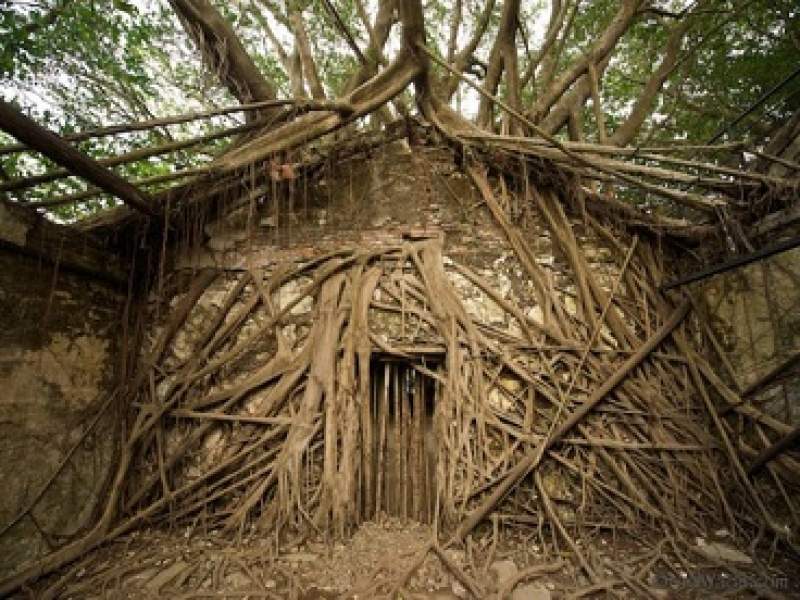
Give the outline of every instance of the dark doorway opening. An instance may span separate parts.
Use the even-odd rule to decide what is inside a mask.
[[[362,486],[364,517],[368,519],[380,512],[403,519],[412,519],[426,523],[433,523],[436,498],[437,447],[434,420],[438,384],[434,378],[421,372],[412,363],[376,358],[371,363],[371,386],[369,434],[365,436],[365,459]],[[423,368],[434,373],[436,367],[427,360]]]

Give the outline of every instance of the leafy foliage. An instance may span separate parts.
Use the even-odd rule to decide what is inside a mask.
[[[63,134],[111,123],[134,121],[232,103],[232,95],[219,85],[216,74],[204,69],[200,55],[167,1],[129,0],[93,0],[85,3],[60,0],[0,1],[0,85],[6,98],[16,102],[42,123]],[[706,140],[795,68],[800,51],[800,8],[791,0],[755,0],[746,4],[727,0],[666,0],[647,3],[619,43],[600,85],[606,129],[612,131],[624,121],[663,54],[670,28],[680,19],[691,19],[677,64],[639,134],[638,142],[671,143],[677,140]],[[288,75],[262,25],[267,22],[288,56],[294,51],[289,11],[301,11],[322,83],[330,98],[339,94],[359,64],[326,2],[253,0],[230,3],[214,0],[215,7],[231,23],[263,76],[286,98],[292,93]],[[546,60],[555,61],[555,74],[581,58],[613,19],[621,0],[565,0],[566,14],[571,14]],[[110,156],[175,139],[195,136],[241,119],[238,115],[111,138],[99,138],[79,144],[82,150],[95,157]],[[461,6],[457,46],[462,47],[473,33],[485,3],[477,0],[431,0],[425,3],[427,42],[444,57],[457,7]],[[800,77],[795,80],[728,135],[758,141],[800,107]],[[523,2],[516,44],[522,73],[544,40],[550,2]],[[118,167],[120,174],[135,180],[195,165],[206,159],[195,149]],[[359,48],[369,53],[370,37],[360,17],[356,0],[330,1]],[[0,178],[17,178],[53,168],[46,160],[23,154],[0,155]],[[66,179],[13,195],[19,201],[39,201],[86,188],[81,182]],[[503,3],[498,0],[486,31],[475,53],[478,62],[487,62],[496,35]],[[541,77],[542,65],[522,93],[526,106],[542,94],[552,77]],[[71,219],[115,202],[101,199],[75,207],[54,209],[61,218]],[[453,104],[472,115],[478,97],[462,85]],[[590,101],[583,104],[584,136],[596,139],[597,127]],[[398,28],[394,27],[383,54],[391,58],[400,47]],[[362,1],[371,19],[377,12],[378,0]],[[14,141],[0,136],[0,145]]]

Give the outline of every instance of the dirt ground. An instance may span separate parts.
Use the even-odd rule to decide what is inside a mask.
[[[620,538],[600,533],[592,537],[592,550],[583,545],[583,552],[593,558],[596,581],[590,582],[565,547],[559,552],[537,534],[522,536],[517,529],[496,537],[490,525],[461,549],[431,550],[432,535],[430,526],[383,517],[363,524],[344,544],[319,537],[302,540],[276,550],[275,540],[250,534],[235,543],[214,531],[190,530],[177,531],[151,530],[138,531],[102,547],[18,597],[65,598],[284,598],[299,600],[346,598],[353,600],[371,598],[454,600],[461,598],[510,598],[514,600],[545,600],[582,597],[665,598],[753,597],[792,597],[789,589],[779,589],[789,580],[770,579],[778,590],[761,589],[759,595],[741,585],[752,565],[739,563],[721,570],[690,570],[678,560],[654,560],[653,547],[629,537]],[[737,558],[733,543],[720,546]]]

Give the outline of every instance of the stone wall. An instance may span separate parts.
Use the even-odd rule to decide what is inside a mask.
[[[108,284],[88,275],[88,266],[81,270],[62,263],[56,272],[52,263],[59,256],[37,257],[31,248],[44,245],[30,235],[41,226],[3,211],[0,243],[0,479],[3,483],[0,510],[0,578],[22,562],[47,552],[50,545],[60,544],[89,524],[105,483],[114,451],[117,413],[107,409],[89,436],[81,436],[116,383],[120,337],[120,319],[124,298]],[[34,508],[26,516],[19,517],[35,501]],[[53,481],[37,501],[43,486]],[[52,235],[44,246],[48,247],[55,241]],[[72,458],[61,468],[70,450]]]

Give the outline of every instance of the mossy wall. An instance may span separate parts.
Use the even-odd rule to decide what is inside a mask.
[[[0,480],[3,486],[0,503],[0,577],[23,562],[47,552],[51,545],[61,544],[92,522],[95,506],[105,486],[116,443],[118,415],[113,409],[105,411],[90,434],[82,435],[106,402],[118,375],[123,295],[102,282],[25,253],[27,224],[13,222],[6,213],[0,248]]]

